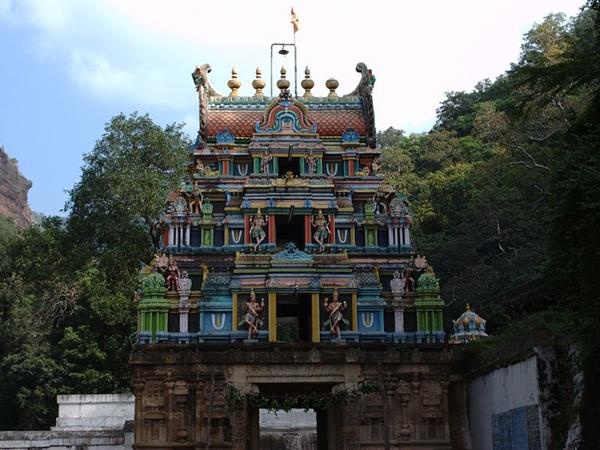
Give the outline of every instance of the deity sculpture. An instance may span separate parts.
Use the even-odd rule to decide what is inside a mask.
[[[261,172],[265,174],[269,174],[270,170],[269,169],[269,165],[273,158],[269,151],[268,151],[261,155]]]
[[[180,197],[177,197],[174,203],[174,210],[175,214],[180,215],[185,215],[188,211],[188,206],[187,202],[183,196],[178,196]]]
[[[196,190],[194,190],[191,195],[189,195],[188,199],[188,203],[189,209],[192,214],[200,214],[203,203],[203,195],[200,191]]]
[[[336,287],[333,293],[331,301],[328,301],[328,297],[324,299],[323,304],[328,314],[328,319],[323,325],[329,327],[331,335],[337,338],[341,338],[341,324],[348,326],[350,322],[343,317],[343,312],[347,307],[347,301],[340,301],[338,292]]]
[[[266,236],[264,229],[266,223],[267,217],[263,215],[259,208],[255,214],[251,219],[250,235],[252,240],[255,242],[253,247],[255,252],[257,251],[261,243],[265,240]]]
[[[393,278],[390,282],[390,290],[394,296],[402,296],[405,290],[406,280],[402,278],[400,272],[396,270],[394,273]]]
[[[248,339],[255,338],[258,334],[259,329],[263,326],[262,313],[264,309],[264,299],[261,299],[260,304],[256,299],[256,295],[253,288],[250,293],[250,297],[246,303],[246,312],[243,319],[239,324],[241,326],[246,325],[248,329]]]
[[[404,288],[404,292],[406,293],[413,292],[415,289],[415,280],[413,276],[412,275],[412,270],[409,269],[405,269],[403,273]]]
[[[319,244],[320,250],[321,252],[325,250],[325,240],[329,237],[330,233],[329,224],[327,218],[323,214],[322,210],[319,210],[317,216],[312,218],[312,225],[316,230],[313,236],[314,240]]]
[[[180,276],[177,278],[176,283],[177,291],[179,295],[180,299],[179,306],[186,307],[189,303],[189,296],[191,292],[192,282],[188,275],[188,271],[182,271]]]
[[[317,170],[316,171],[317,166],[317,162],[319,158],[313,154],[312,150],[310,150],[309,155],[305,158],[308,168],[308,173],[311,175],[315,174]]]
[[[180,272],[176,262],[172,254],[169,258],[168,266],[166,270],[166,282],[168,291],[177,291],[177,281],[180,276]]]
[[[199,174],[199,175],[207,177],[210,176],[218,176],[219,172],[217,169],[213,169],[209,166],[204,164],[199,157],[196,162],[196,170]]]

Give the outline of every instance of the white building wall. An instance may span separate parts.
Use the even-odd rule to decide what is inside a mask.
[[[56,426],[52,427],[50,431],[10,431],[0,432],[0,450],[71,450],[79,448],[84,448],[90,450],[131,450],[133,442],[133,430],[132,423],[134,416],[134,396],[127,394],[103,394],[99,395],[57,395],[57,401],[59,405],[59,416],[56,420]],[[129,421],[129,426],[124,425]]]
[[[473,450],[490,450],[494,448],[492,438],[493,431],[492,426],[492,415],[506,412],[516,408],[533,405],[539,405],[540,399],[538,380],[537,356],[533,356],[521,362],[497,369],[468,383],[469,426]],[[541,433],[541,449],[545,448],[544,433]],[[540,425],[543,420],[540,416]]]

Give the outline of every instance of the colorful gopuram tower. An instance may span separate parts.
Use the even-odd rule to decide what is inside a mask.
[[[165,448],[258,449],[257,410],[266,398],[292,398],[303,408],[302,400],[321,396],[315,408],[320,429],[318,449],[383,448],[451,449],[448,391],[450,384],[451,350],[445,345],[439,284],[425,257],[416,254],[411,238],[411,218],[406,197],[387,184],[377,168],[381,149],[377,146],[372,91],[376,79],[364,63],[355,66],[361,77],[355,90],[346,95],[337,95],[338,81],[327,79],[328,96],[315,98],[311,92],[314,85],[307,67],[301,96],[293,97],[284,67],[277,83],[278,95],[270,99],[263,94],[265,83],[258,68],[252,84],[256,94],[248,98],[237,95],[241,83],[234,68],[227,97],[218,94],[208,81],[209,65],[198,66],[192,74],[199,100],[199,133],[190,155],[189,176],[169,198],[164,217],[164,249],[142,273],[143,295],[139,303],[138,345],[131,358],[136,405],[136,448]],[[328,403],[338,392],[347,393],[352,402]]]

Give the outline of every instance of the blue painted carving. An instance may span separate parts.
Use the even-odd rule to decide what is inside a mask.
[[[356,131],[352,128],[348,128],[342,135],[341,137],[343,142],[358,142],[359,140],[359,135],[357,131]]]
[[[269,198],[266,203],[266,206],[272,208],[276,206],[276,203],[274,199],[273,198]]]
[[[312,208],[312,200],[310,199],[306,199],[304,203],[304,207],[307,208]]]
[[[285,245],[284,250],[273,255],[272,260],[277,261],[312,261],[312,257],[308,254],[303,251],[299,250],[293,242],[290,242]]]
[[[217,144],[233,144],[235,140],[235,137],[229,129],[226,128],[220,132],[216,135],[216,140]]]
[[[283,110],[276,113],[275,120],[272,127],[263,129],[260,127],[260,123],[257,122],[255,126],[256,132],[281,132],[285,123],[291,124],[291,128],[296,132],[317,132],[312,130],[313,126],[311,129],[304,128],[302,127],[298,116],[295,112],[288,110]]]
[[[241,205],[241,208],[249,208],[251,207],[251,203],[248,199],[244,198]]]

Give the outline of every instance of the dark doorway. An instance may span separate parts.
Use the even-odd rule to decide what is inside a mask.
[[[297,295],[277,295],[277,339],[280,341],[293,342],[298,341],[311,342],[311,299],[310,294],[299,294]]]
[[[291,157],[278,157],[278,176],[285,176],[288,171],[291,171],[297,178],[300,174],[300,169],[299,158]]]
[[[289,242],[293,242],[299,250],[304,248],[304,216],[300,215],[277,215],[275,220],[276,224],[276,234],[277,246],[282,249]]]

